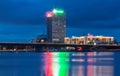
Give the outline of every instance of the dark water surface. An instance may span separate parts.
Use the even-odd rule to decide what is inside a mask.
[[[120,76],[120,56],[120,52],[46,52],[42,53],[26,52],[15,53],[11,52],[1,52],[0,55],[0,76]]]

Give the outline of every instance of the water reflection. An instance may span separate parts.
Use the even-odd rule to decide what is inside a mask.
[[[52,53],[49,53],[49,52],[45,54],[45,61],[44,59],[45,63],[44,68],[45,72],[45,76],[53,76],[52,65]]]
[[[114,53],[110,52],[90,52],[86,53],[88,52],[82,53],[83,52],[78,53],[68,52],[55,52],[49,53],[51,52],[48,52],[44,53],[44,61],[45,59],[44,66],[44,73],[46,73],[42,76],[114,76],[114,65],[113,67],[114,63],[113,63],[114,61]]]
[[[55,52],[57,53],[50,53],[48,52],[43,54],[45,54],[45,65],[44,66],[45,76],[68,76],[68,66],[69,68],[68,61],[69,61],[68,58],[68,53],[65,52],[63,53],[64,52],[60,53]]]
[[[9,53],[5,52],[7,53],[0,53],[0,76],[116,76],[118,73],[118,76],[119,76],[119,59],[120,53],[118,52],[84,52],[86,53],[80,52],[54,52],[36,53],[31,52],[29,53],[12,53],[14,52]],[[115,73],[114,75],[114,71],[115,69]],[[119,55],[116,56],[116,54],[117,54]],[[115,59],[113,58],[116,57]],[[114,55],[115,54],[115,57]]]

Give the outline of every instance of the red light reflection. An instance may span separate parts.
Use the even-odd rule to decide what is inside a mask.
[[[44,67],[45,71],[45,76],[53,76],[52,65],[52,53],[48,52],[46,52],[45,55],[45,69]]]

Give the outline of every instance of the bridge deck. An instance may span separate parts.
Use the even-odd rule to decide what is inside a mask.
[[[100,45],[84,45],[70,44],[56,43],[24,43],[10,42],[6,42],[2,43],[1,41],[0,46],[0,51],[33,51],[37,52],[52,51],[115,51],[113,50],[118,51],[120,51],[120,45],[113,44],[109,44],[108,46],[108,44],[104,45],[106,44]]]

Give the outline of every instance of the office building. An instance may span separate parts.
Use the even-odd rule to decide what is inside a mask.
[[[49,11],[46,13],[47,21],[47,32],[48,42],[57,43],[64,43],[64,39],[66,35],[66,19],[64,10],[56,9],[51,10],[53,11]]]

